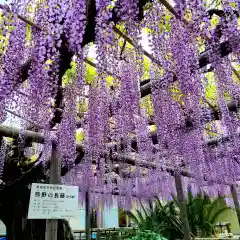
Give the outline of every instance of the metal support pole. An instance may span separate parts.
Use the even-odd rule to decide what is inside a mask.
[[[189,240],[191,239],[190,230],[187,213],[186,204],[185,202],[183,189],[182,184],[181,176],[178,174],[176,175],[175,176],[175,183],[177,192],[177,196],[179,203],[180,213],[180,217],[183,225],[184,239],[185,240]]]
[[[240,207],[237,195],[236,188],[234,185],[231,185],[230,188],[231,188],[231,192],[235,208],[236,211],[239,224],[240,226]]]
[[[61,161],[60,156],[57,150],[57,146],[55,142],[53,142],[52,145],[52,152],[50,164],[50,177],[49,184],[60,184],[61,182]],[[58,226],[58,220],[47,220],[46,223],[46,227],[45,240],[57,240]]]
[[[100,230],[98,228],[97,233],[97,239],[95,240],[100,240]]]
[[[102,212],[99,206],[97,209],[97,228],[101,228],[102,226]]]
[[[86,192],[85,199],[85,206],[86,210],[85,221],[85,226],[86,236],[86,240],[91,240],[91,234],[90,227],[91,229],[90,222],[90,211],[89,196],[89,192]]]

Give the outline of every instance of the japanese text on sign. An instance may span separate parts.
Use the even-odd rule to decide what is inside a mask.
[[[76,217],[77,212],[78,208],[78,187],[76,186],[55,185],[49,184],[40,184],[32,183],[31,193],[29,206],[28,217],[30,219],[58,219],[71,218]]]

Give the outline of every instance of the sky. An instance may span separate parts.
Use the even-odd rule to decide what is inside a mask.
[[[145,50],[150,53],[151,53],[151,49],[149,45],[150,42],[149,41],[148,35],[144,32],[142,32],[142,39],[140,43],[144,50]],[[91,58],[96,59],[96,49],[93,47],[91,47],[89,51],[88,57],[89,56]]]

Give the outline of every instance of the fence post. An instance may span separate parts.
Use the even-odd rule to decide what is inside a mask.
[[[236,188],[234,185],[231,185],[230,187],[233,200],[235,208],[236,211],[239,224],[240,226],[240,207],[237,195]]]
[[[86,239],[87,240],[91,240],[91,234],[90,227],[91,229],[90,222],[90,208],[89,197],[89,193],[90,192],[86,191],[85,198],[85,206],[86,210],[85,221]]]
[[[98,228],[97,232],[97,236],[96,239],[99,240],[100,240],[100,232]]]
[[[61,163],[60,154],[58,153],[56,141],[55,143],[53,140],[52,145],[52,151],[50,165],[50,175],[49,184],[60,184],[61,182]],[[58,220],[46,220],[46,225],[45,240],[57,240],[58,226]]]
[[[177,194],[177,198],[179,202],[180,213],[180,217],[183,225],[184,239],[185,240],[189,240],[191,239],[190,230],[187,213],[186,204],[185,202],[183,189],[181,177],[179,174],[176,174],[175,177],[175,183]]]

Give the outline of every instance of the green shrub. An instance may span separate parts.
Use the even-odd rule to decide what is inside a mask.
[[[155,233],[151,231],[146,230],[146,231],[139,232],[136,234],[137,235],[129,239],[130,240],[166,240],[166,239]]]

